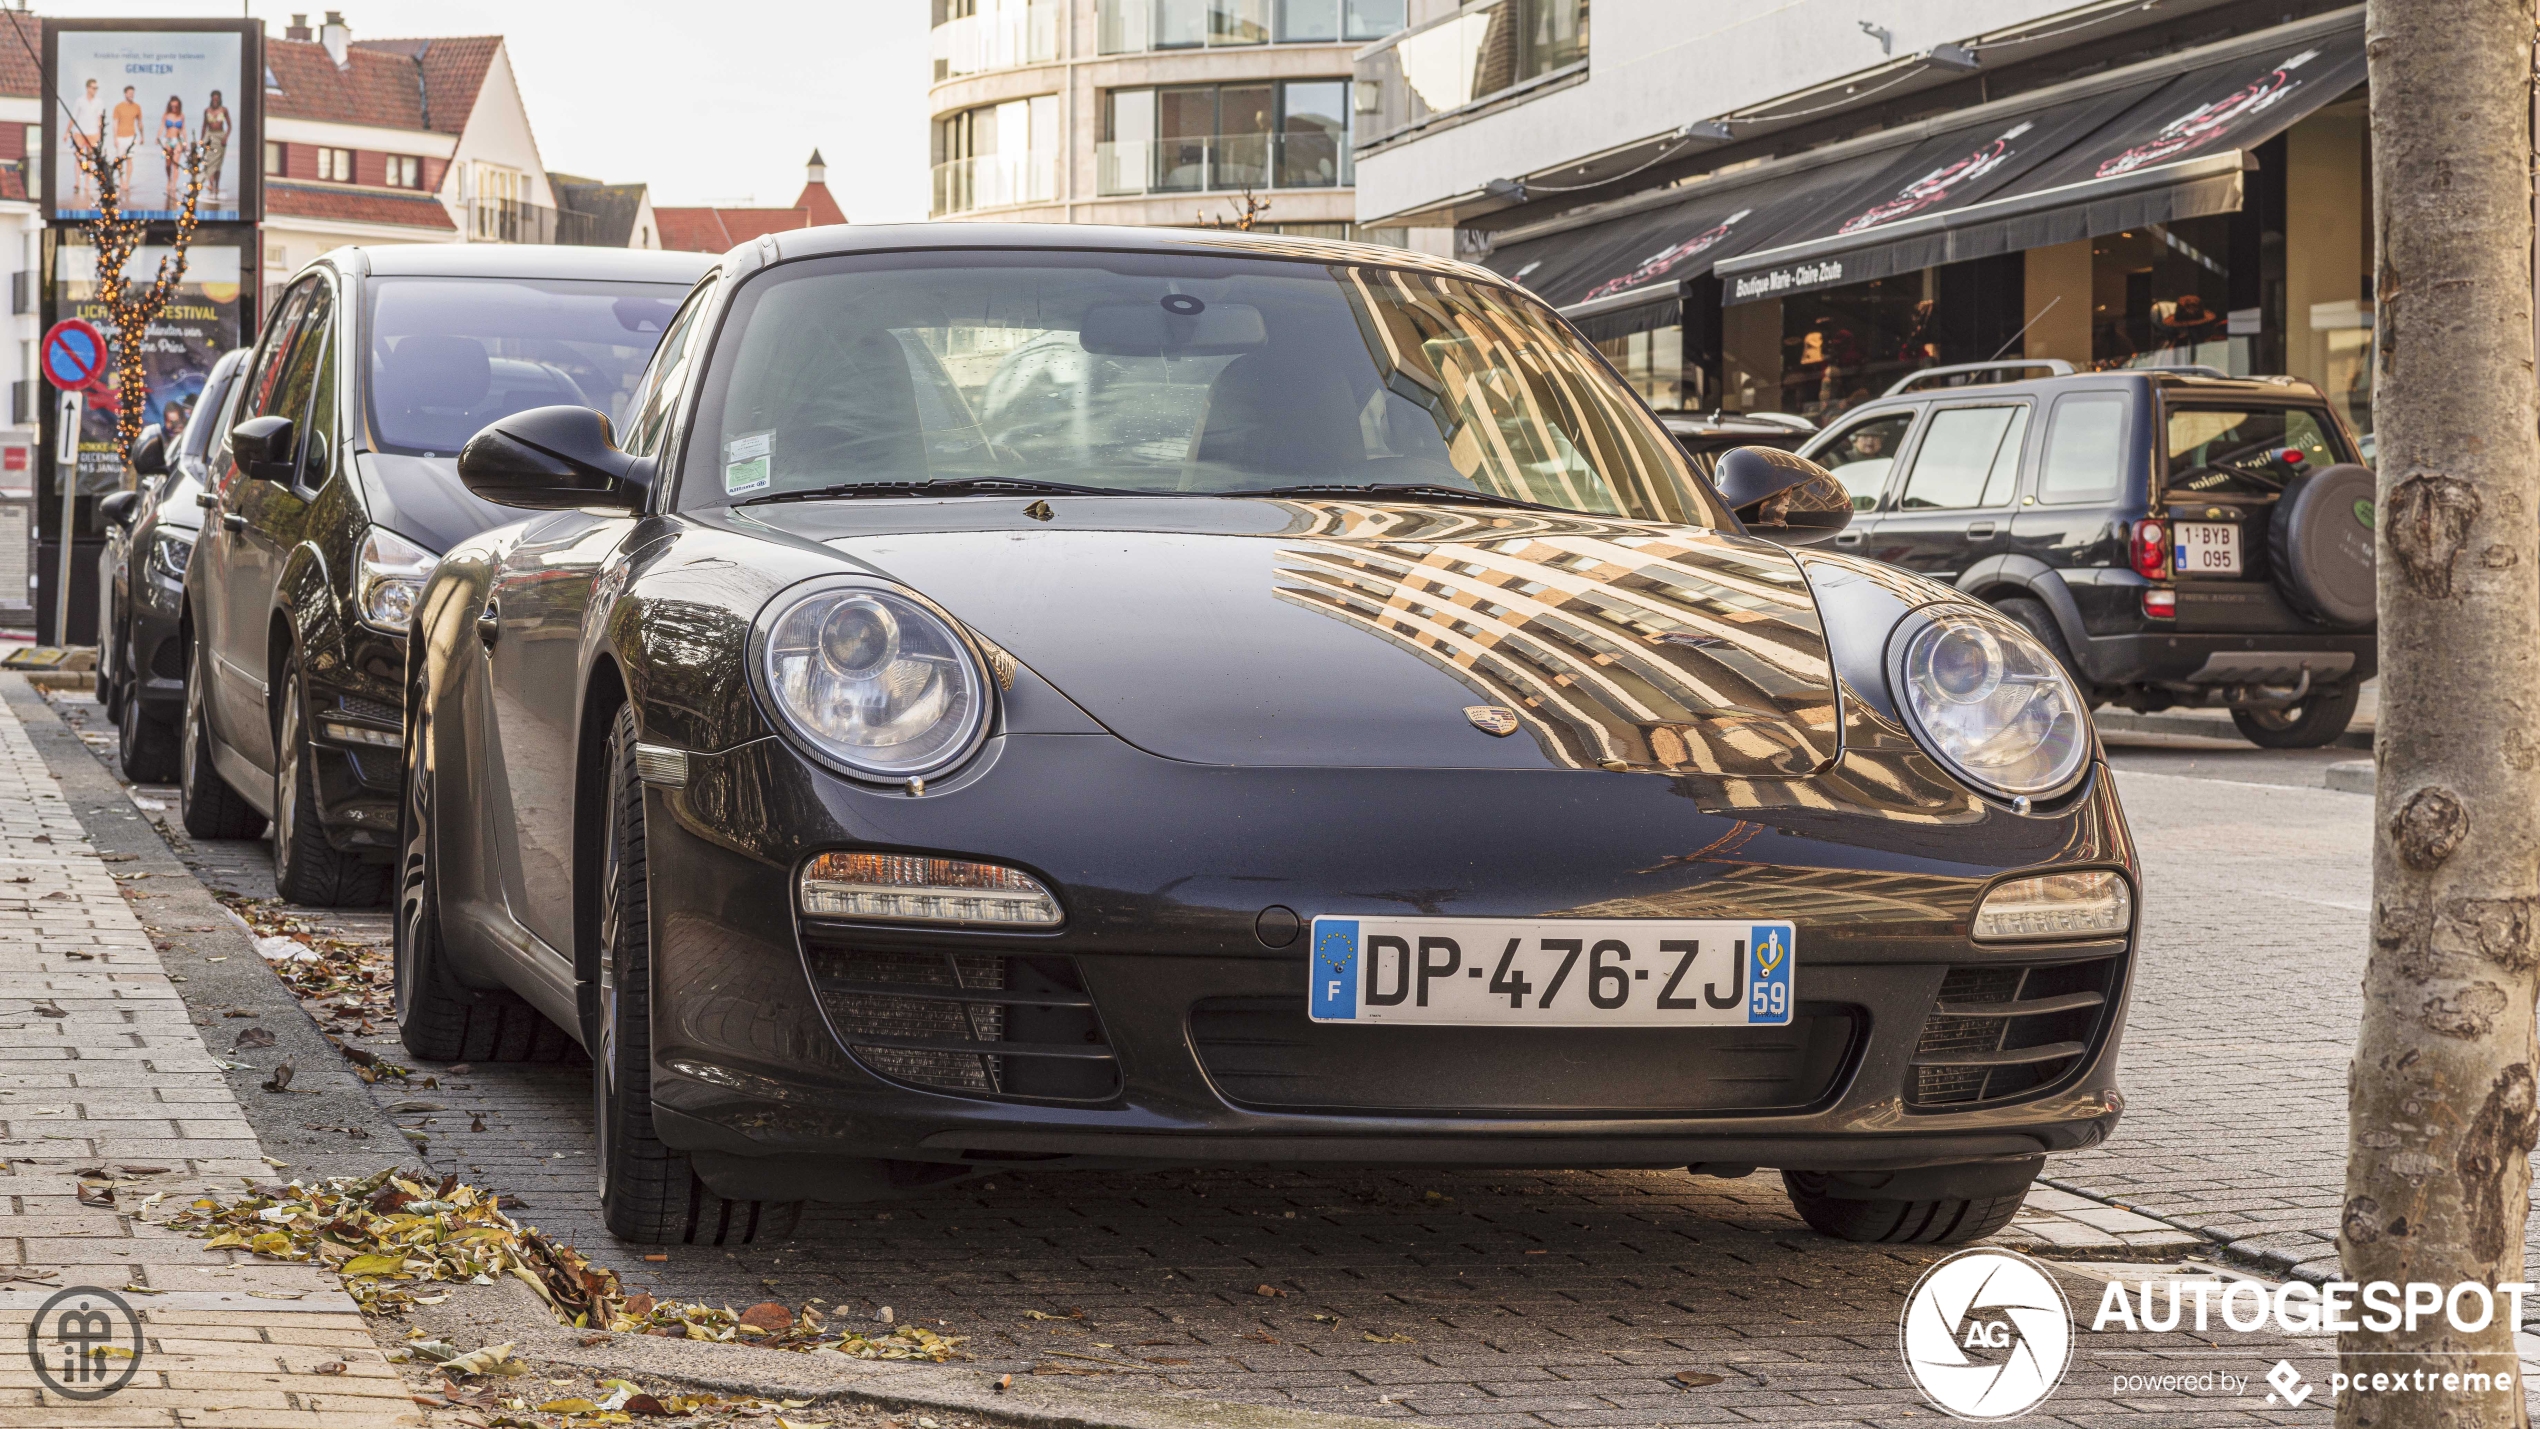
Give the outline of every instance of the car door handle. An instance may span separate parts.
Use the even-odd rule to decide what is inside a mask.
[[[1966,528],[1965,535],[1972,539],[1989,539],[1996,533],[1996,523],[1992,521],[1971,522]]]
[[[1834,539],[1834,544],[1841,546],[1857,546],[1863,543],[1864,533],[1853,531],[1848,531],[1837,534]]]
[[[209,509],[215,505],[216,499],[212,492],[200,490],[195,498],[195,503],[199,508]]]
[[[243,531],[247,525],[247,521],[243,514],[232,512],[224,512],[221,517],[221,521],[224,528],[231,531]]]
[[[496,643],[499,635],[499,607],[496,601],[490,599],[476,621],[476,630],[482,644],[490,648]]]

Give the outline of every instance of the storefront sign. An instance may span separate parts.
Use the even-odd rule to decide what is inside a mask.
[[[1845,281],[1844,263],[1838,259],[1801,263],[1734,278],[1729,299],[1739,302],[1774,296],[1786,292],[1839,284]]]

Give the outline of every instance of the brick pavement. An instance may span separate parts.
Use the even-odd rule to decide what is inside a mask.
[[[238,1252],[205,1252],[196,1240],[145,1221],[140,1204],[158,1192],[179,1203],[206,1190],[234,1191],[240,1177],[271,1177],[260,1144],[135,916],[14,715],[0,704],[0,1177],[1,1344],[23,1344],[28,1320],[55,1289],[84,1285],[122,1292],[141,1318],[148,1340],[133,1384],[95,1405],[65,1401],[14,1355],[0,1362],[0,1425],[113,1425],[360,1426],[419,1423],[406,1391],[333,1277],[311,1267],[258,1263]]]
[[[791,1238],[743,1248],[673,1248],[662,1263],[610,1244],[596,1221],[586,1066],[476,1067],[433,1092],[445,1109],[400,1118],[431,1135],[430,1162],[527,1198],[529,1219],[588,1248],[651,1293],[743,1303],[763,1296],[948,1323],[990,1367],[1077,1366],[1116,1384],[1128,1357],[1160,1391],[1474,1426],[1741,1422],[1888,1423],[1929,1416],[1897,1369],[1894,1320],[1903,1289],[1933,1254],[1838,1245],[1804,1230],[1769,1172],[1735,1182],[1657,1172],[1316,1171],[1254,1168],[1014,1175],[899,1204],[812,1208]],[[2283,791],[2315,802],[2262,810],[2241,787],[2127,775],[2121,782],[2154,863],[2145,985],[2136,1000],[2127,1128],[2104,1153],[2059,1159],[2052,1172],[2075,1192],[2042,1191],[2009,1239],[2040,1246],[2089,1234],[2112,1198],[2253,1241],[2316,1216],[2319,1198],[2284,1179],[2332,1187],[2342,1132],[2343,1039],[2352,1027],[2351,990],[2289,996],[2248,976],[2251,968],[2334,969],[2361,942],[2336,930],[2355,877],[2338,863],[2366,802],[2316,789]],[[2324,1397],[2289,1416],[2261,1397],[2124,1399],[2080,1370],[2048,1408],[2073,1423],[2235,1423],[2320,1418]],[[203,879],[253,897],[272,892],[264,844],[216,844],[188,853]],[[2187,1352],[2169,1340],[2084,1339],[2083,1363],[2104,1372]],[[2232,1372],[2261,1375],[2279,1352],[2322,1374],[2322,1345],[2249,1344]],[[333,912],[325,922],[345,934],[385,939],[385,912]],[[94,707],[65,700],[64,711],[110,749]],[[1728,1375],[1724,1384],[1688,1392],[1671,1380],[1679,1370]],[[2240,908],[2244,882],[2274,891],[2265,908]],[[2220,851],[2246,856],[2239,873],[2213,867]],[[2290,1101],[2268,1101],[2285,1071]],[[2275,811],[2306,825],[2277,831]],[[2117,1254],[2104,1234],[2088,1253]]]

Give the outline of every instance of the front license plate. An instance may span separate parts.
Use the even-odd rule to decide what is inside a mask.
[[[2179,575],[2236,575],[2242,573],[2243,565],[2238,526],[2230,524],[2191,522],[2176,522],[2174,526],[2173,563]]]
[[[1312,924],[1308,1013],[1317,1022],[1547,1026],[1722,1026],[1787,1025],[1794,1005],[1795,929],[1789,922],[1570,919],[1500,920],[1317,917]]]

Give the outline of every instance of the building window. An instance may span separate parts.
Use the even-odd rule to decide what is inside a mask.
[[[387,186],[410,189],[422,188],[421,173],[421,160],[415,156],[397,155],[387,155],[384,164],[384,181]]]
[[[268,175],[279,176],[285,173],[285,146],[279,141],[266,141],[264,145],[263,172]]]
[[[938,119],[934,126],[934,186],[932,214],[939,215],[1055,200],[1060,139],[1058,98],[1045,95],[967,110]]]
[[[1405,20],[1405,0],[1100,0],[1097,16],[1097,40],[1100,53],[1130,53],[1150,50],[1379,39],[1402,28]]]
[[[1359,70],[1376,88],[1373,104],[1361,104],[1361,111],[1376,117],[1363,127],[1379,138],[1584,63],[1589,58],[1589,0],[1480,0],[1430,23],[1369,54]]]
[[[1104,195],[1235,190],[1246,188],[1327,188],[1352,183],[1348,79],[1334,79],[1106,91],[1104,98],[1104,130],[1097,156],[1097,190]]]
[[[317,175],[321,180],[348,183],[353,182],[353,150],[326,146],[319,146],[316,151],[317,161]]]

